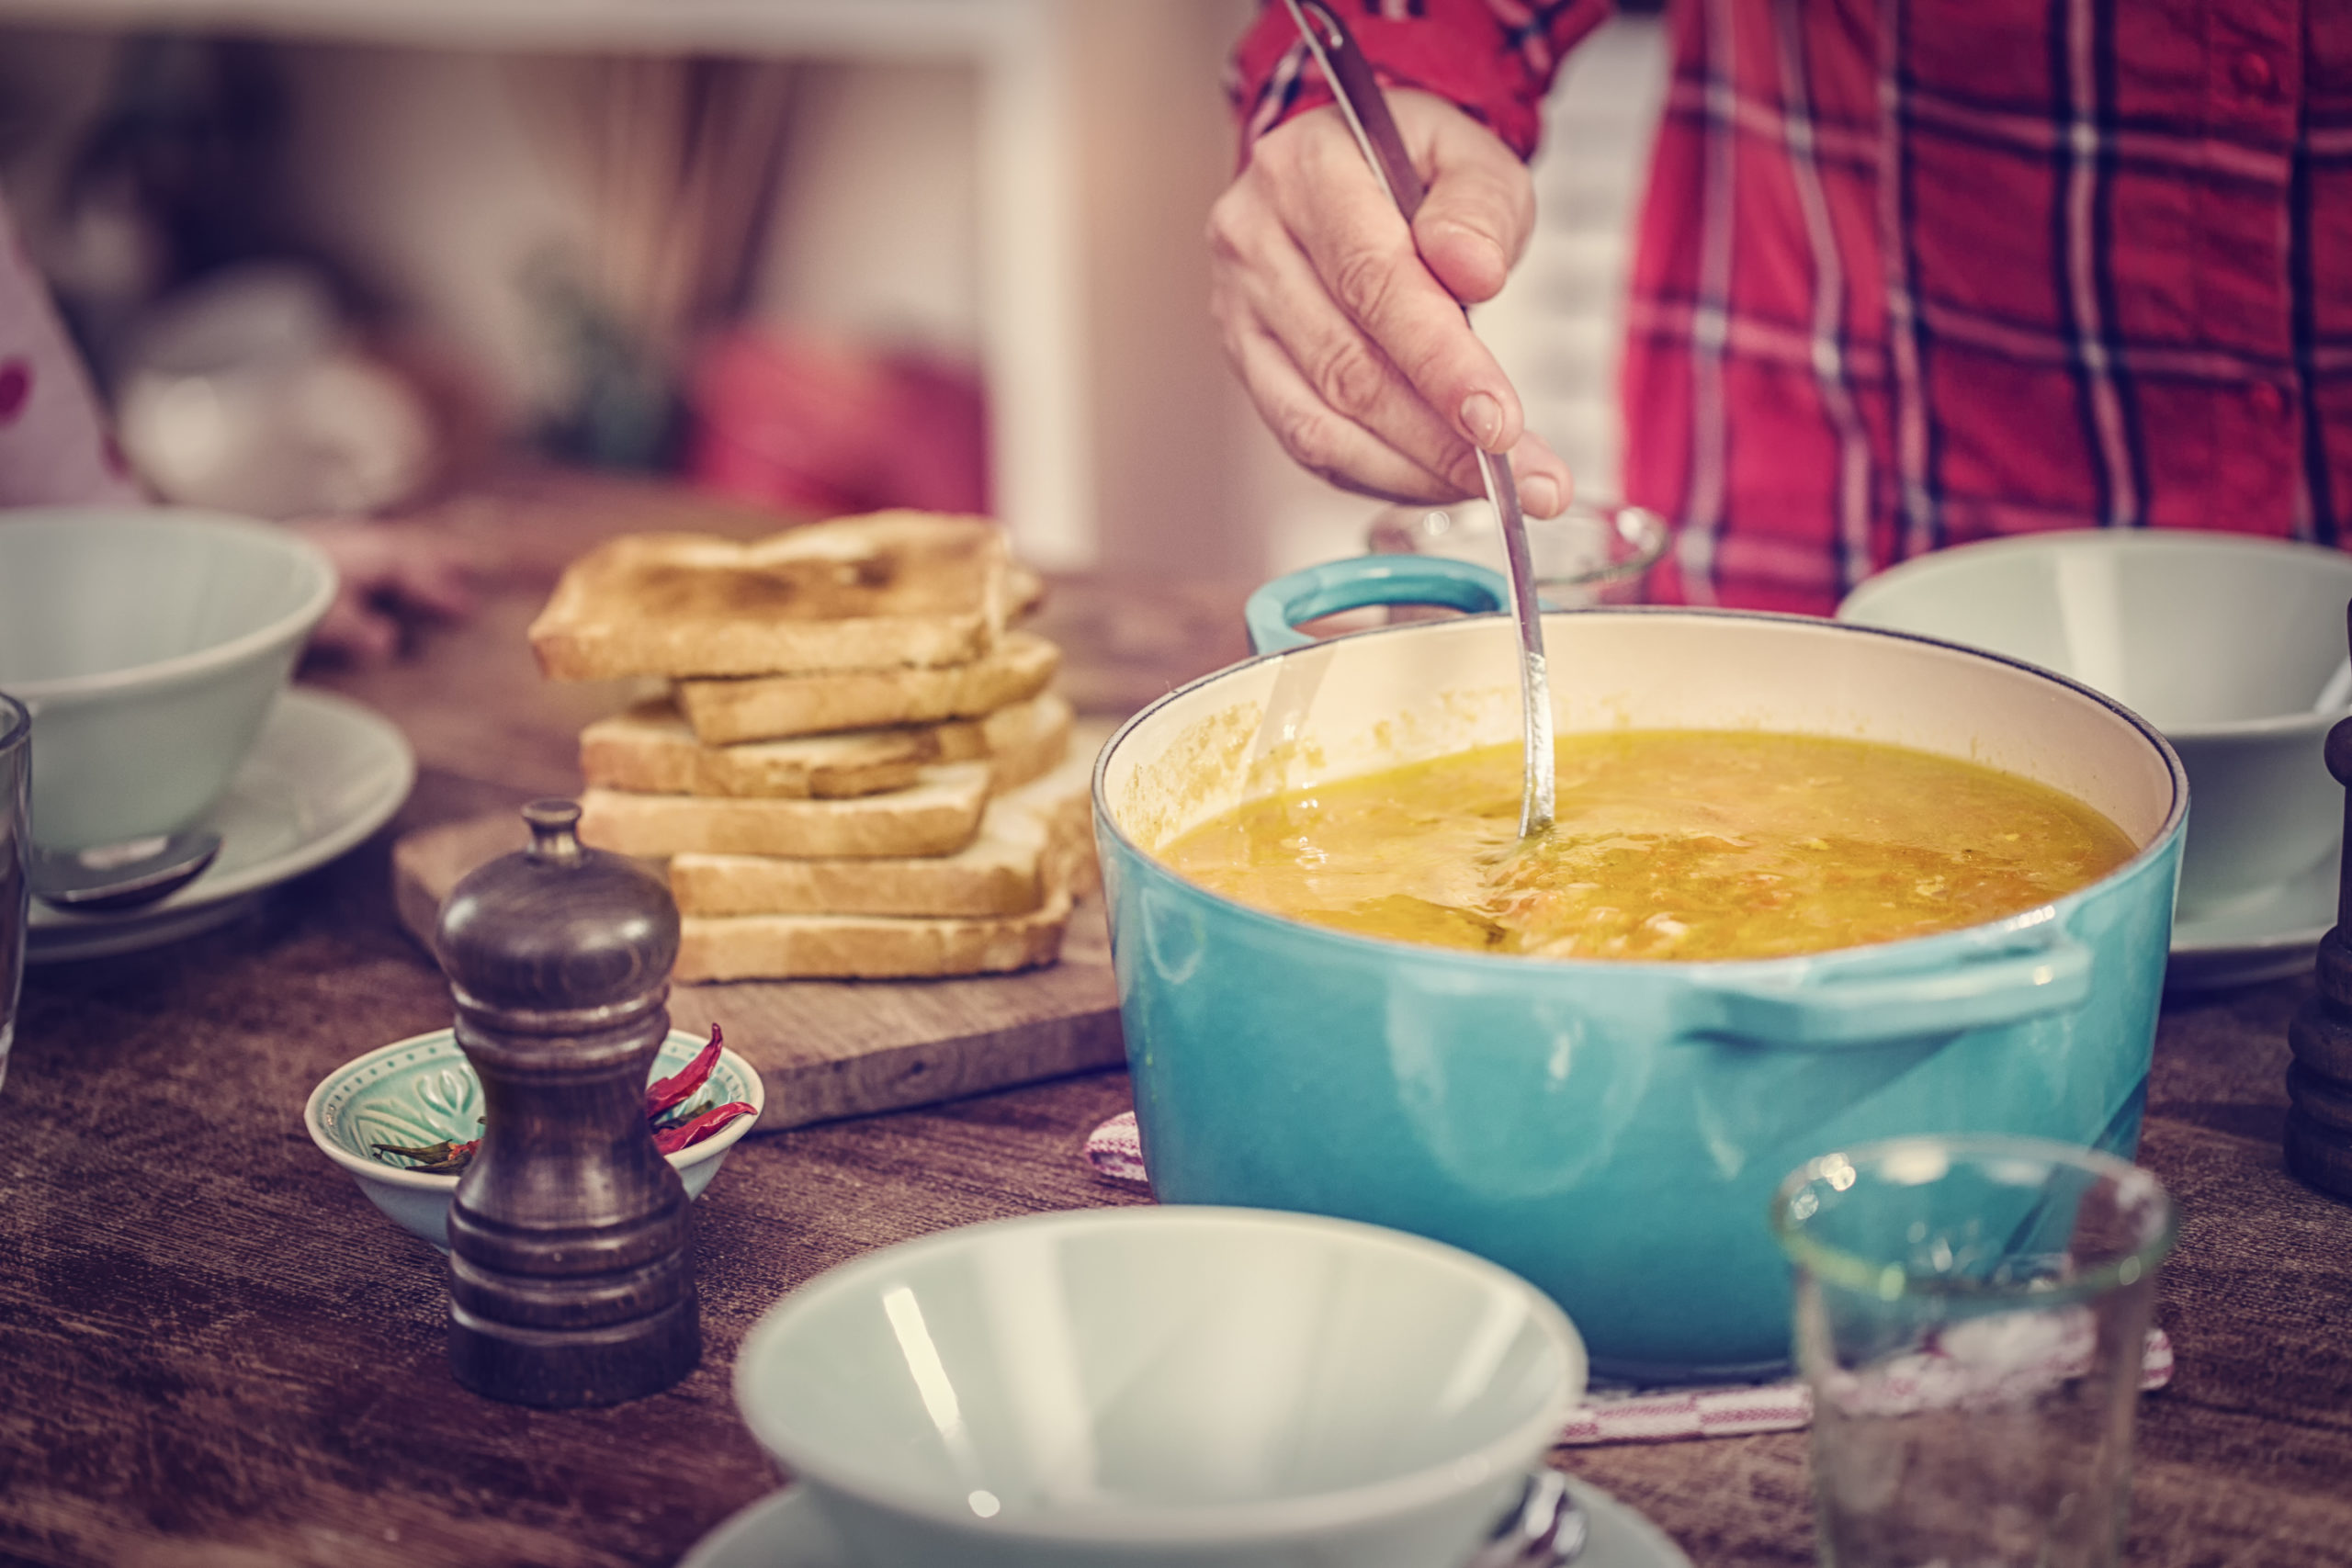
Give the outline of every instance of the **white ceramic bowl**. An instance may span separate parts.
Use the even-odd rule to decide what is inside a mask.
[[[196,822],[221,797],[260,731],[310,630],[325,613],[336,591],[335,570],[320,551],[286,529],[223,515],[166,508],[24,509],[0,513],[0,688],[33,712],[31,819],[35,840],[52,850],[80,849],[173,831]]]
[[[2204,912],[2273,888],[2311,867],[2339,843],[2345,795],[2323,761],[2325,733],[2352,705],[2313,706],[2346,653],[2346,602],[2352,602],[2352,555],[2319,547],[2202,532],[2081,530],[1964,545],[1906,561],[1861,583],[1838,608],[1838,619],[1940,637],[2055,670],[2112,696],[2158,728],[2177,750],[2190,783],[2191,805],[2179,889],[2180,910]]]
[[[1506,1511],[1585,1384],[1582,1341],[1550,1300],[1500,1268],[1442,1245],[1351,1222],[1258,1210],[1170,1206],[1061,1213],[953,1230],[865,1256],[812,1280],[768,1312],[743,1342],[735,1368],[736,1399],[756,1438],[809,1488],[862,1562],[887,1568],[1452,1568]]]
[[[405,1168],[376,1156],[369,1146],[380,1141],[415,1147],[447,1139],[461,1141],[479,1135],[482,1103],[479,1080],[448,1029],[398,1041],[352,1059],[322,1080],[305,1102],[304,1123],[319,1150],[353,1177],[365,1196],[399,1226],[447,1252],[447,1214],[459,1179]],[[755,1108],[706,1140],[668,1156],[692,1199],[708,1186],[730,1148],[755,1126],[764,1104],[763,1086],[756,1068],[723,1047],[707,1086],[714,1104],[741,1100]],[[649,1078],[676,1073],[705,1046],[706,1039],[673,1030],[662,1044]]]

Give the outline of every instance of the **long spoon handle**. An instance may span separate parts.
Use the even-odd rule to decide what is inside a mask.
[[[1541,612],[1522,512],[1508,461],[1474,446],[1483,486],[1495,510],[1504,543],[1520,638],[1524,750],[1521,836],[1531,837],[1547,831],[1555,820],[1555,791],[1553,722]],[[1374,73],[1342,20],[1320,0],[1284,0],[1330,85],[1351,131],[1374,174],[1408,223],[1426,196],[1426,187],[1412,163]]]

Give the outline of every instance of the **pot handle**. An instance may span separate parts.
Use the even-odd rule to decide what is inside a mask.
[[[1258,588],[1246,602],[1244,617],[1253,653],[1266,654],[1307,645],[1316,639],[1297,630],[1295,624],[1345,610],[1380,605],[1426,604],[1445,606],[1471,614],[1499,612],[1510,604],[1509,585],[1501,574],[1481,564],[1446,558],[1403,555],[1372,555],[1325,563],[1273,579]]]
[[[2007,950],[1970,956],[1935,973],[1892,976],[1816,976],[1807,984],[1781,987],[1716,983],[1693,987],[1688,996],[1696,1014],[1684,1024],[1688,1032],[1768,1046],[1798,1049],[1841,1049],[2004,1026],[2080,1007],[2090,994],[2092,954],[2086,946],[2061,934],[2046,946],[2025,952]]]

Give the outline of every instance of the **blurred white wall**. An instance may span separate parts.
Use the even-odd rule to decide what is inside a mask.
[[[977,359],[981,337],[978,167],[973,133],[979,111],[977,74],[967,67],[942,64],[839,64],[808,73],[785,158],[777,209],[757,272],[752,310],[761,316],[881,342]]]
[[[1080,0],[1071,7],[1077,63],[1081,231],[1099,521],[1107,564],[1124,571],[1259,576],[1266,528],[1251,506],[1250,475],[1256,445],[1269,444],[1227,367],[1207,310],[1206,213],[1232,175],[1235,140],[1221,85],[1224,59],[1256,9],[1251,0]]]

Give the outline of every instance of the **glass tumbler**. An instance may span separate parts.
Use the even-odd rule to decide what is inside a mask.
[[[1596,604],[1642,603],[1645,574],[1665,551],[1670,536],[1658,515],[1637,506],[1575,501],[1556,518],[1526,517],[1531,558],[1543,604],[1551,609],[1582,608]],[[1435,555],[1476,561],[1509,574],[1500,532],[1492,506],[1481,499],[1443,505],[1399,505],[1376,513],[1368,530],[1367,544],[1372,553]]]
[[[5,1085],[21,982],[28,914],[27,860],[28,850],[30,716],[19,703],[0,694],[0,1089]]]
[[[1795,1269],[1795,1358],[1813,1396],[1812,1474],[1821,1562],[1838,1568],[2109,1568],[2118,1562],[2128,1500],[2132,1436],[2156,1267],[2172,1247],[2177,1225],[2171,1201],[2149,1173],[2098,1152],[2038,1140],[1984,1135],[1890,1140],[1818,1157],[1788,1177],[1774,1198],[1772,1224]]]

